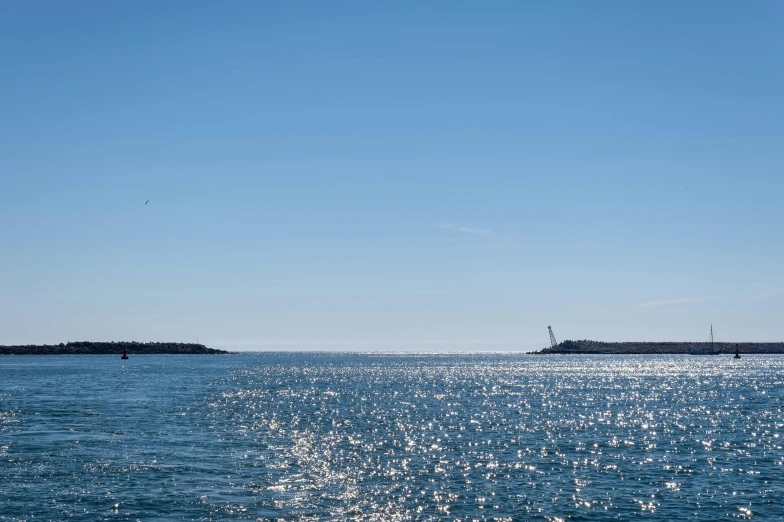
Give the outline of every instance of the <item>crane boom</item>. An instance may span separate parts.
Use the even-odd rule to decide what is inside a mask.
[[[549,336],[550,336],[551,348],[553,348],[558,344],[556,340],[553,332],[551,326],[548,326]]]

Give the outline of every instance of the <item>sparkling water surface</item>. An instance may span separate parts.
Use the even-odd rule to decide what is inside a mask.
[[[629,520],[637,518],[680,520],[784,520],[783,414],[784,356],[622,356],[537,356],[501,354],[428,355],[267,353],[218,356],[133,356],[125,362],[114,356],[0,356],[0,521],[63,520]]]

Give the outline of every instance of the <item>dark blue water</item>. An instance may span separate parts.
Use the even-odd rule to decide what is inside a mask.
[[[0,521],[57,520],[626,520],[639,517],[660,520],[783,519],[784,515],[784,356],[711,357],[667,356],[377,355],[279,353],[223,356],[133,356],[127,361],[105,356],[0,356]]]

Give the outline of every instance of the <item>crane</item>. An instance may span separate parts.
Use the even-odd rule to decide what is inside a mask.
[[[554,348],[558,344],[556,340],[553,332],[551,326],[548,326],[549,335],[550,335],[551,348]]]

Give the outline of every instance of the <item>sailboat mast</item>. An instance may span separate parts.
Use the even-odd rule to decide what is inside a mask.
[[[711,352],[713,352],[714,346],[713,332],[712,323],[711,325],[710,341],[711,345]]]

